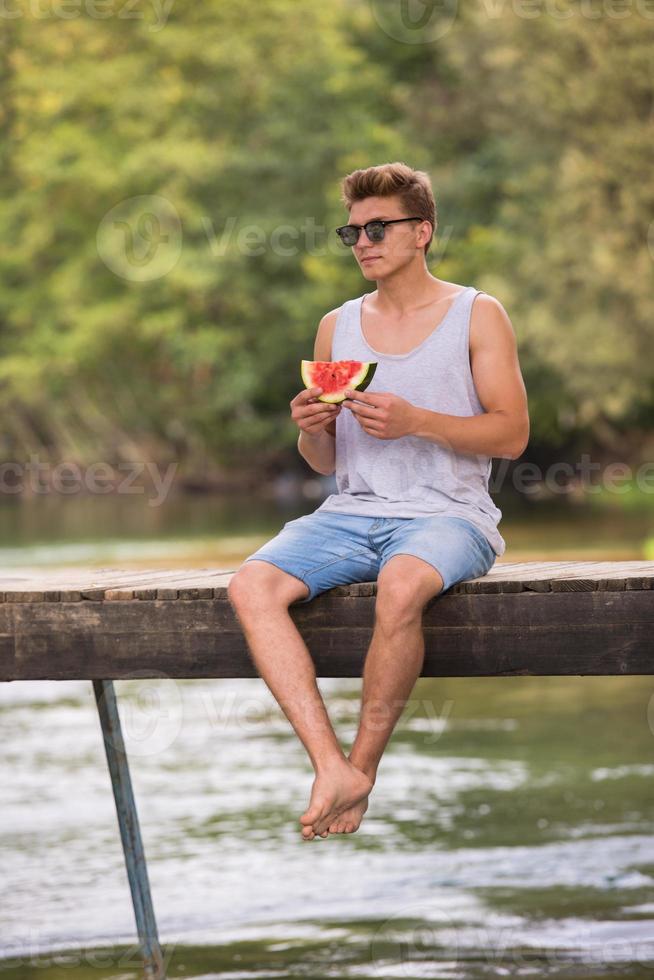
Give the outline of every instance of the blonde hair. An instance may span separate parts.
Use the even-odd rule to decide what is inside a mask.
[[[371,196],[399,196],[402,208],[408,216],[417,216],[432,223],[432,235],[424,249],[426,255],[430,247],[437,225],[436,205],[429,175],[423,171],[413,169],[403,162],[394,162],[356,170],[346,176],[341,185],[343,203],[350,211],[354,203]]]

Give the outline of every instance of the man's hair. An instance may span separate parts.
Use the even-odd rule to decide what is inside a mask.
[[[403,162],[394,162],[356,170],[346,176],[342,182],[342,200],[348,210],[357,202],[371,196],[383,197],[397,195],[407,216],[417,216],[430,222],[432,226],[432,237],[425,246],[424,251],[426,256],[437,227],[436,205],[429,175],[423,171],[413,169]]]

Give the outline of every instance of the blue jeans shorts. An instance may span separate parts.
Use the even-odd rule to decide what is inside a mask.
[[[486,537],[474,524],[460,517],[439,515],[411,518],[387,518],[345,514],[320,510],[287,522],[276,536],[246,558],[244,563],[253,560],[264,560],[295,576],[309,587],[309,595],[296,602],[307,603],[320,593],[342,584],[374,581],[388,560],[396,554],[408,554],[422,559],[436,569],[443,579],[443,593],[457,582],[483,576],[489,571],[497,557]]]

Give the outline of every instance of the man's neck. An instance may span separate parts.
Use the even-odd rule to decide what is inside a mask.
[[[399,318],[410,314],[430,305],[449,294],[450,284],[442,281],[431,275],[425,266],[413,270],[405,268],[395,276],[389,276],[377,281],[377,292],[374,302],[379,313]]]

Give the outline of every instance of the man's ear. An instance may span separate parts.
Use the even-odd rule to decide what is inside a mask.
[[[433,237],[434,229],[431,223],[426,218],[425,221],[421,227],[421,231],[424,231],[424,224],[428,224],[429,232],[425,232],[424,240],[421,244],[421,247],[424,247]]]

